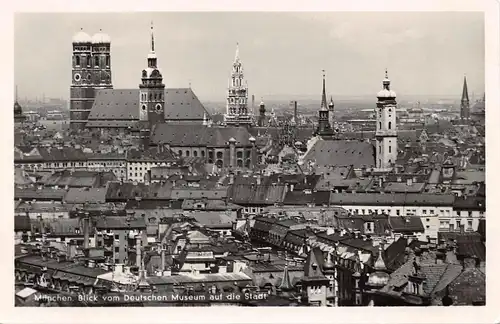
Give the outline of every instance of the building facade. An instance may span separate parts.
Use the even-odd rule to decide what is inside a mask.
[[[232,68],[231,79],[230,77],[226,107],[226,113],[224,116],[224,121],[226,125],[249,125],[253,122],[251,114],[248,109],[248,88],[244,78],[242,63],[239,57],[239,49],[237,45],[235,59]]]
[[[91,37],[82,30],[73,37],[72,68],[72,83],[70,89],[70,127],[75,130],[85,128],[94,100],[97,89],[112,89],[110,53],[111,43],[109,36],[100,32]]]

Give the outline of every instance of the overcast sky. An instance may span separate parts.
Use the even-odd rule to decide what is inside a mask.
[[[385,68],[399,97],[418,95],[460,97],[464,73],[467,77],[470,91],[481,97],[484,90],[484,30],[482,13],[451,12],[393,13],[364,12],[356,13],[329,12],[325,13],[202,12],[196,13],[127,13],[79,14],[47,13],[17,14],[15,18],[15,78],[20,97],[57,97],[68,98],[71,79],[71,37],[82,28],[91,35],[101,29],[110,35],[112,42],[112,76],[114,88],[138,88],[142,69],[146,66],[150,37],[150,21],[154,21],[157,56],[166,87],[186,87],[190,84],[201,100],[224,100],[236,44],[240,43],[240,54],[250,92],[258,98],[272,95],[292,99],[294,95],[319,97],[321,92],[321,70],[326,69],[328,95],[336,97],[374,95],[380,90]]]

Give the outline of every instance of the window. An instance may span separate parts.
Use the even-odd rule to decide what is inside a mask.
[[[400,216],[400,210],[398,209],[396,209],[396,215],[399,216]]]
[[[115,247],[114,251],[115,249],[115,253],[119,253],[119,247],[117,247],[119,246]]]
[[[379,129],[382,129],[382,124],[383,123],[379,122]]]
[[[181,156],[182,156],[182,150],[178,150],[178,155]]]
[[[468,231],[472,231],[473,229],[473,220],[469,219],[467,222],[467,229]]]
[[[425,209],[423,209],[422,212],[422,214],[426,215],[427,214],[427,210]]]
[[[193,154],[194,157],[197,157],[198,156],[198,152],[196,151],[194,151]]]
[[[382,150],[382,146],[380,144],[379,148],[379,152],[381,155],[382,151],[381,153]]]
[[[388,123],[388,128],[390,131],[392,124],[392,123],[390,120]]]
[[[185,153],[186,157],[189,157],[190,156],[190,152],[186,150]]]
[[[80,66],[80,56],[76,56],[76,63],[75,61],[76,66]]]
[[[95,62],[95,66],[98,67],[99,67],[99,58],[97,55],[94,60]]]
[[[388,148],[389,153],[391,153],[391,151],[392,147],[390,145]]]
[[[110,65],[110,57],[108,56],[106,56],[106,66],[109,67]]]

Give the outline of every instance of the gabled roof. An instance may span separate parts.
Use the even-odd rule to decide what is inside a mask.
[[[318,247],[314,247],[309,253],[304,266],[304,277],[313,278],[324,278],[323,270],[324,260],[324,255],[322,250]]]
[[[308,151],[303,159],[304,163],[311,161],[315,162],[315,165],[320,166],[353,166],[357,168],[366,167],[370,167],[375,165],[375,149],[373,145],[369,143],[357,141],[339,140],[324,140],[320,139]]]
[[[76,204],[91,203],[105,203],[106,193],[106,188],[70,188],[67,193],[64,200],[68,203]]]
[[[139,121],[139,89],[107,89],[97,91],[96,97],[89,117],[90,122],[107,120],[112,121]],[[190,88],[171,88],[165,90],[165,117],[166,121],[189,120],[197,120],[202,121],[204,117],[210,118],[210,115]]]
[[[269,205],[273,205],[276,203],[281,203],[283,200],[286,188],[286,185],[232,185],[229,189],[228,193],[228,197],[232,198],[231,202],[238,204],[248,204]]]
[[[165,118],[166,121],[173,120],[171,121],[180,120],[203,120],[204,116],[210,119],[210,115],[199,100],[191,88],[170,88],[166,89]]]

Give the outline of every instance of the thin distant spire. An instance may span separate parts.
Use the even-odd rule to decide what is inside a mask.
[[[18,102],[18,87],[16,83],[15,88],[15,102]]]
[[[469,101],[468,90],[466,76],[465,74],[464,76],[463,90],[462,97],[462,101]]]
[[[235,61],[239,61],[239,44],[237,41],[236,45],[235,60]]]
[[[154,52],[155,52],[154,43],[154,30],[153,21],[151,21],[151,51]]]
[[[385,72],[385,78],[388,79],[388,71],[386,67]]]
[[[323,75],[323,79],[322,96],[321,107],[322,109],[326,109],[327,105],[326,93],[325,76],[325,70],[322,70]]]

